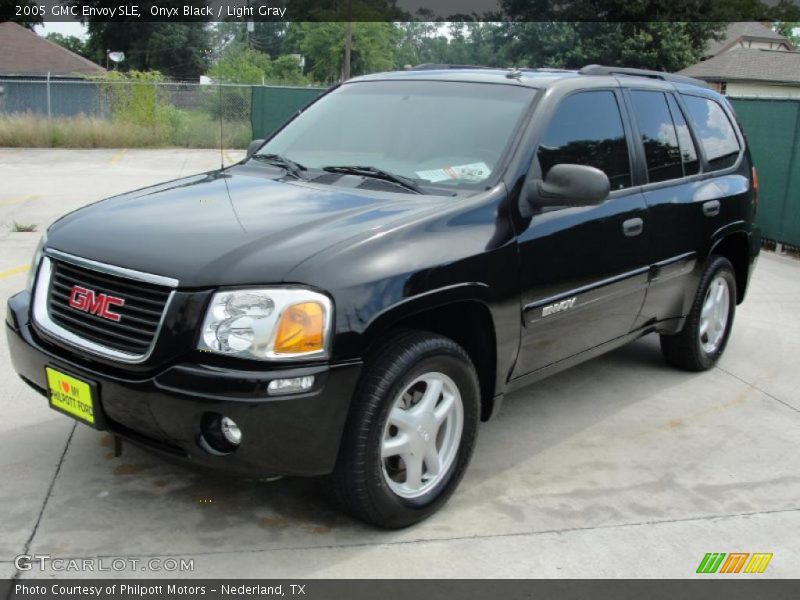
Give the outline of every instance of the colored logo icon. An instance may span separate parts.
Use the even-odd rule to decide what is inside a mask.
[[[731,574],[737,573],[754,574],[763,573],[767,567],[773,556],[773,553],[706,553],[704,557],[697,568],[696,572],[706,574],[710,573]]]

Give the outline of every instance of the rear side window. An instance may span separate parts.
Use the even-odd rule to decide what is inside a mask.
[[[683,176],[682,158],[675,126],[664,93],[660,92],[640,91],[631,91],[631,98],[645,152],[649,183],[657,182],[680,178]]]
[[[670,93],[667,97],[670,109],[676,129],[681,152],[685,176],[693,175],[699,172],[699,160],[695,144],[683,114],[674,97]]]
[[[588,165],[601,169],[609,178],[612,190],[630,187],[631,183],[630,161],[619,106],[612,91],[590,91],[573,94],[562,101],[548,127],[539,147],[537,154],[543,178],[554,165],[563,163]]]
[[[724,169],[733,165],[737,160],[740,148],[733,126],[721,106],[713,100],[689,95],[683,95],[689,114],[712,170]]]

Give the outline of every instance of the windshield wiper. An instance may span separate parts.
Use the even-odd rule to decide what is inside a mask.
[[[345,174],[359,175],[387,181],[394,183],[418,194],[424,193],[416,183],[409,178],[396,174],[371,166],[327,166],[322,169],[327,172]]]
[[[306,167],[288,158],[278,154],[254,154],[251,158],[262,161],[268,164],[275,165],[283,168],[291,175],[298,179],[305,179],[302,172],[307,170]]]

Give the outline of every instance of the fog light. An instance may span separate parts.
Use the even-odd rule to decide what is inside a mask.
[[[309,390],[314,384],[315,376],[303,376],[299,377],[273,380],[268,384],[268,393],[274,395],[282,394],[297,393]]]
[[[201,421],[201,434],[199,437],[199,442],[201,447],[210,453],[219,455],[228,454],[236,450],[241,443],[243,435],[237,423],[228,417],[215,413],[208,412],[203,414]]]
[[[237,446],[241,443],[242,435],[240,428],[233,420],[227,417],[223,417],[220,422],[220,427],[223,435],[230,444]]]

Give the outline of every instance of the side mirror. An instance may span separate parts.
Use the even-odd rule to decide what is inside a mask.
[[[246,154],[246,157],[249,158],[265,143],[265,139],[258,139],[252,141],[248,146]]]
[[[523,207],[523,212],[536,206],[590,206],[598,204],[607,198],[610,191],[610,182],[605,173],[599,169],[590,166],[573,164],[557,164],[550,169],[544,180],[530,180],[526,186],[525,197],[527,207]]]

